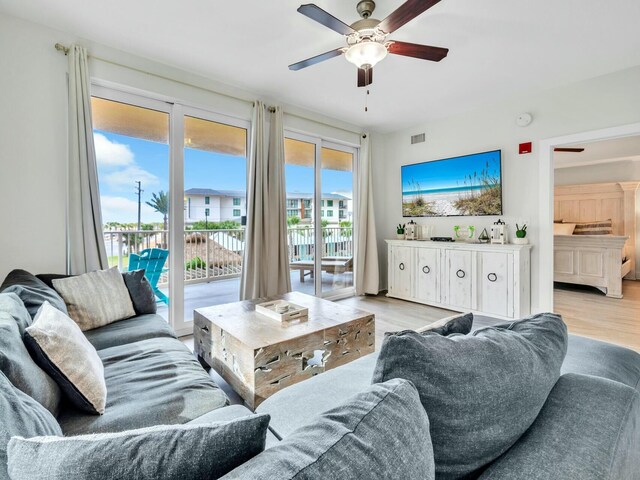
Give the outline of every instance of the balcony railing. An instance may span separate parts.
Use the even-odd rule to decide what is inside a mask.
[[[202,230],[184,230],[184,279],[187,284],[237,277],[242,273],[243,260],[245,244],[245,228],[232,229]],[[110,267],[117,266],[124,272],[128,269],[130,253],[136,253],[149,248],[168,248],[168,232],[163,230],[128,230],[124,231],[105,231],[104,236],[106,249]],[[289,262],[314,260],[315,252],[315,228],[310,225],[298,225],[287,229]],[[327,226],[322,228],[322,257],[353,257],[353,235],[352,227]],[[168,283],[168,260],[167,271],[160,279],[160,284]]]

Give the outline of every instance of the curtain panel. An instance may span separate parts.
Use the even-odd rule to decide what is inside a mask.
[[[372,181],[371,150],[371,138],[370,134],[364,134],[361,145],[356,187],[357,209],[356,221],[357,227],[357,245],[355,251],[355,283],[357,295],[370,294],[377,295],[379,291],[379,267],[373,196]]]
[[[67,269],[69,274],[81,274],[89,271],[108,268],[107,256],[103,237],[102,222],[97,174],[97,167],[92,123],[90,87],[90,79],[86,49],[74,44],[68,52],[69,70],[68,84],[69,88],[69,148],[67,216]]]
[[[280,106],[269,111],[269,122],[267,122],[263,102],[255,102],[254,109],[248,171],[247,206],[247,227],[245,237],[245,253],[241,279],[240,300],[277,295],[291,291],[291,284],[288,257],[287,228],[285,210],[286,193],[285,188],[284,137],[283,114]]]

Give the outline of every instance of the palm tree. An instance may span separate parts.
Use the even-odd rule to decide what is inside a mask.
[[[166,240],[166,232],[168,228],[169,201],[167,193],[161,190],[157,194],[152,192],[152,197],[151,201],[144,202],[151,207],[157,212],[163,214],[163,229],[164,233],[162,234],[163,240],[163,248],[166,248],[167,243]]]

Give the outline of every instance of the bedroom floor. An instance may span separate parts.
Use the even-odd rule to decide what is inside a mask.
[[[568,326],[571,333],[622,345],[640,352],[640,281],[623,280],[623,299],[608,298],[596,288],[556,283],[554,291],[554,308],[556,312],[561,314]]]

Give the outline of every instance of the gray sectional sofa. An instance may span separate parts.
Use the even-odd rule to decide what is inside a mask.
[[[634,351],[570,334],[567,353],[560,378],[535,422],[516,444],[484,471],[479,479],[640,479],[640,355]],[[55,414],[64,435],[120,431],[149,426],[192,423],[197,424],[230,420],[254,414],[244,406],[230,405],[227,397],[160,316],[147,314],[120,321],[85,333],[103,361],[107,388],[107,404],[104,416],[85,414],[62,401]],[[292,436],[297,429],[314,424],[318,415],[340,405],[369,387],[378,356],[377,352],[278,392],[260,405],[256,412],[270,414],[270,432],[267,438],[267,449]],[[11,355],[28,355],[26,350],[8,348],[10,343],[21,340],[4,332],[16,332],[11,322],[24,326],[30,318],[15,318],[18,314],[0,301],[0,353],[11,352],[0,356],[0,369],[11,379]],[[42,297],[30,291],[18,291],[32,313]],[[37,283],[24,288],[37,290],[43,286]],[[28,362],[28,357],[14,360]]]

